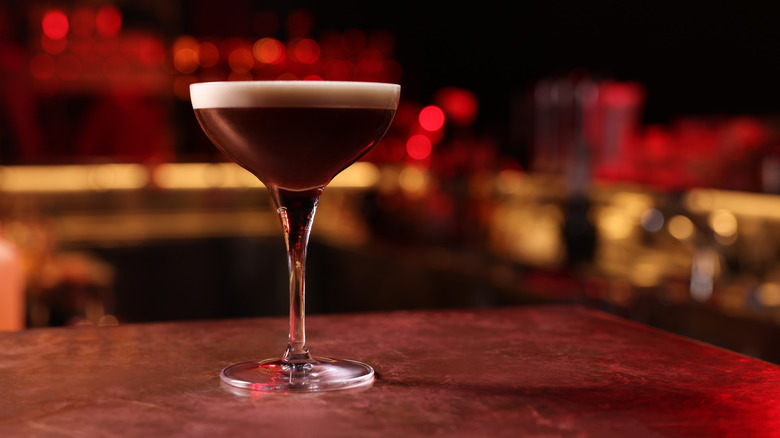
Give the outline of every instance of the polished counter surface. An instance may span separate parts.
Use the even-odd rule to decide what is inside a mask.
[[[373,365],[379,376],[371,388],[319,394],[254,394],[232,389],[220,383],[219,370],[231,363],[280,355],[286,343],[287,321],[283,318],[269,318],[120,325],[116,327],[47,328],[0,334],[0,437],[94,437],[309,436],[360,437],[437,436],[652,437],[776,436],[780,435],[780,367],[578,306],[531,306],[491,309],[419,311],[308,316],[308,343],[314,354],[361,360]]]

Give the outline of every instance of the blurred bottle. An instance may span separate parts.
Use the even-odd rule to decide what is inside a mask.
[[[0,233],[0,331],[5,331],[20,330],[25,328],[25,280],[21,258],[17,249],[14,244],[3,238],[2,233]]]

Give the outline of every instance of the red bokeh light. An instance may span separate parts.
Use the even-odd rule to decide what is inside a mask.
[[[412,158],[418,160],[422,160],[430,156],[432,149],[432,142],[427,136],[420,134],[416,134],[409,138],[406,143],[406,150],[408,155]]]
[[[59,54],[63,52],[66,48],[68,44],[67,38],[54,39],[48,38],[45,34],[41,36],[41,48],[46,52],[53,55]]]
[[[120,10],[115,6],[111,4],[106,4],[98,9],[96,16],[96,29],[101,36],[108,37],[114,37],[118,35],[121,29],[122,23],[122,18]]]
[[[343,60],[331,60],[326,63],[324,67],[326,77],[331,80],[345,80],[350,79],[354,67],[351,62]]]
[[[44,13],[41,22],[43,34],[50,39],[55,40],[63,39],[67,34],[69,30],[69,22],[65,13],[59,9],[51,9]]]
[[[33,57],[30,62],[30,72],[37,80],[44,80],[52,78],[54,75],[56,64],[54,58],[48,54],[42,53]]]
[[[459,125],[463,126],[467,126],[473,123],[476,118],[478,106],[478,101],[475,94],[469,90],[451,87],[440,89],[434,98],[434,102],[441,108],[450,120]]]
[[[303,64],[314,64],[319,60],[321,51],[319,45],[315,40],[308,38],[303,38],[299,39],[295,39],[291,41],[288,47],[288,53],[290,53],[294,59]]]
[[[210,42],[203,42],[198,45],[198,55],[200,66],[205,68],[209,68],[214,66],[218,63],[220,59],[220,55],[218,47],[214,43]]]
[[[138,56],[139,60],[145,65],[153,67],[161,65],[164,61],[165,57],[165,48],[161,40],[150,37],[139,39],[137,44]]]
[[[611,107],[626,107],[638,105],[644,98],[644,91],[643,86],[637,83],[630,82],[626,83],[611,82],[607,82],[601,85],[599,92],[604,104]]]
[[[431,105],[422,109],[419,114],[418,120],[421,127],[427,131],[434,132],[442,128],[445,122],[445,116],[443,111],[438,106]]]

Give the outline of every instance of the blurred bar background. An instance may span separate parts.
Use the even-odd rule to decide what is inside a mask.
[[[780,5],[648,4],[640,5],[572,2],[481,3],[462,8],[388,2],[380,7],[354,2],[297,6],[247,1],[70,1],[0,2],[0,329],[84,324],[107,325],[147,321],[285,315],[287,278],[280,226],[265,189],[253,177],[221,156],[199,129],[189,104],[188,85],[203,80],[312,79],[396,82],[404,86],[401,106],[386,138],[360,162],[340,175],[325,192],[314,228],[309,258],[307,307],[314,313],[576,302],[780,364],[780,114],[777,110],[780,30],[774,24]]]

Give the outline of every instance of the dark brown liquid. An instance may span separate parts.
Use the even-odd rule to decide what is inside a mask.
[[[387,109],[345,108],[288,108],[258,107],[254,108],[217,108],[195,109],[195,113],[203,129],[214,144],[234,161],[251,172],[267,185],[295,191],[323,186],[341,171],[361,157],[382,137],[392,121],[395,111]]]

